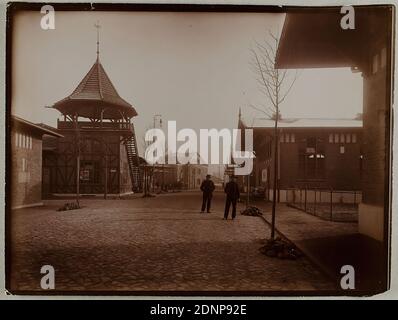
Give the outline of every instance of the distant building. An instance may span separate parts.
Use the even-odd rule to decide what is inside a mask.
[[[204,161],[198,153],[193,153],[189,155],[189,159],[188,163],[184,164],[178,164],[178,179],[182,184],[184,189],[199,189],[202,182],[206,177],[208,173],[208,164],[204,164]]]
[[[208,173],[208,165],[202,164],[192,164],[188,163],[188,164],[178,166],[178,170],[179,180],[182,184],[184,189],[199,189],[202,182],[206,177]]]
[[[42,144],[43,136],[50,136],[56,139],[62,138],[62,135],[56,132],[56,130],[48,126],[44,127],[30,122],[16,116],[12,116],[11,119],[11,174],[11,208],[14,209],[42,205]]]
[[[283,202],[287,200],[287,190],[294,188],[312,188],[357,191],[361,189],[361,179],[362,157],[361,149],[362,133],[362,120],[322,119],[283,119],[278,122],[279,132],[278,151],[278,169],[277,176],[278,186],[277,193],[278,201]],[[250,127],[253,129],[254,151],[256,156],[250,183],[250,187],[260,187],[264,188],[265,199],[272,200],[274,165],[273,161],[274,153],[274,120],[268,119],[255,119]],[[241,120],[240,129],[249,128]],[[246,176],[242,181],[243,186],[247,186]]]
[[[150,178],[150,185],[149,189],[155,191],[163,188],[164,190],[177,189],[198,189],[208,173],[208,164],[200,164],[200,156],[197,154],[191,154],[189,157],[188,163],[184,164],[179,163],[173,164],[168,163],[168,157],[166,156],[165,164],[146,165],[146,170]],[[177,163],[178,162],[177,155],[175,155]]]

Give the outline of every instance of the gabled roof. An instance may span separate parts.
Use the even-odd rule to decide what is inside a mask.
[[[12,128],[25,130],[39,135],[48,135],[53,136],[59,138],[64,136],[60,134],[59,134],[56,129],[47,125],[37,124],[36,124],[14,115],[12,115],[11,118],[11,122]]]
[[[124,117],[131,118],[137,115],[137,113],[135,109],[119,95],[105,71],[98,58],[91,68],[73,92],[67,97],[55,103],[53,107],[61,112],[62,114],[71,115],[77,114],[82,117],[91,118],[101,118],[101,112],[103,119],[120,119]]]

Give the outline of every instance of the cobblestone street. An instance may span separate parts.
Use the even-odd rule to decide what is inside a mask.
[[[11,288],[15,290],[40,290],[40,266],[48,264],[55,268],[55,289],[61,291],[72,291],[76,290],[97,291],[237,291],[322,290],[334,290],[333,284],[304,257],[295,261],[270,258],[258,252],[263,240],[269,236],[269,228],[260,218],[238,215],[236,220],[223,221],[223,194],[216,193],[211,214],[200,214],[199,209],[202,196],[198,193],[163,194],[154,198],[123,200],[81,200],[82,210],[56,212],[67,200],[48,200],[45,207],[12,211],[12,245]]]

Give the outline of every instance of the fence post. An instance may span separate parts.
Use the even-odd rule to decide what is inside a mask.
[[[302,190],[300,187],[300,209],[302,209]]]
[[[330,193],[330,221],[333,221],[333,191],[331,188]]]
[[[317,196],[317,192],[316,191],[318,190],[314,189],[314,215],[316,215],[316,206]]]
[[[305,186],[305,198],[304,207],[304,211],[307,212],[307,186]]]

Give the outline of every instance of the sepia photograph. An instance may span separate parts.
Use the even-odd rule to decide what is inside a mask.
[[[394,7],[389,5],[315,7],[206,5],[63,4],[11,3],[7,10],[6,146],[6,288],[10,294],[51,295],[216,296],[361,296],[385,292],[390,286],[392,103],[394,40],[393,35]]]

